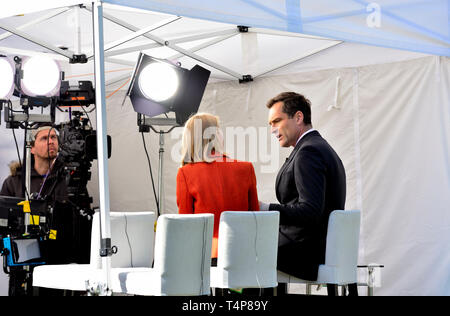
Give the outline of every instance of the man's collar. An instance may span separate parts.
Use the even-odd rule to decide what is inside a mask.
[[[295,146],[294,147],[298,144],[299,141],[306,135],[311,132],[316,131],[316,129],[312,128],[308,130],[301,135],[297,141]]]

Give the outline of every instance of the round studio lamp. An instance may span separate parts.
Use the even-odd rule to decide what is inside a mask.
[[[51,97],[59,94],[60,84],[60,68],[56,61],[44,56],[34,56],[24,61],[23,66],[22,64],[23,76],[21,86],[24,93],[31,97],[42,96]]]
[[[156,102],[163,102],[169,99],[175,95],[179,86],[179,81],[178,74],[172,66],[164,63],[154,62],[145,66],[140,73],[138,81],[140,90],[145,97]]]
[[[2,100],[6,100],[10,98],[13,92],[14,84],[14,72],[13,67],[11,63],[8,59],[4,58],[0,58],[0,99]]]

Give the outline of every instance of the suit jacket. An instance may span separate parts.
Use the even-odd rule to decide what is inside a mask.
[[[210,213],[214,214],[214,224],[212,254],[213,259],[217,257],[218,234],[220,215],[223,211],[259,211],[259,205],[256,186],[256,178],[253,166],[250,162],[243,162],[227,158],[224,156],[211,163],[202,162],[186,164],[178,170],[176,194],[177,194],[177,203],[180,214],[205,213]]]
[[[276,181],[276,193],[279,204],[271,204],[270,209],[280,211],[280,223],[278,265],[279,270],[306,280],[317,280],[318,265],[325,263],[325,250],[328,219],[331,212],[337,209],[344,209],[346,194],[346,179],[344,167],[339,157],[329,144],[321,136],[317,131],[312,131],[304,136],[297,144],[291,154],[278,173]]]

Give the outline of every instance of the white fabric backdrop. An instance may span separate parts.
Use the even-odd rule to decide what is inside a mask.
[[[200,109],[220,116],[227,143],[232,143],[227,131],[236,132],[236,126],[247,132],[246,144],[238,144],[238,137],[234,137],[234,146],[226,148],[231,155],[240,159],[253,160],[257,177],[259,198],[265,202],[275,201],[274,185],[277,171],[291,150],[279,149],[272,138],[265,139],[258,129],[267,126],[266,101],[281,91],[292,90],[305,94],[313,103],[313,124],[330,143],[342,158],[347,172],[347,209],[360,208],[362,212],[360,264],[376,262],[384,264],[380,288],[376,288],[375,295],[450,295],[450,153],[449,149],[450,129],[450,59],[443,57],[427,57],[408,61],[352,68],[335,69],[262,78],[241,86],[236,82],[216,82],[208,85]],[[108,130],[113,139],[113,155],[109,162],[112,211],[155,210],[147,162],[136,124],[136,116],[128,100],[122,108],[123,93],[119,92],[108,99]],[[182,129],[177,127],[166,139],[164,168],[166,213],[176,213],[175,182],[178,163],[172,159],[172,151],[176,152]],[[153,132],[145,135],[156,182],[158,161],[158,136]],[[95,166],[89,189],[97,201],[97,182]],[[269,145],[253,147],[248,139],[255,130],[258,140]],[[335,103],[336,80],[339,76],[337,108],[327,109]]]
[[[427,57],[410,61],[361,67],[328,70],[259,79],[250,84],[240,85],[234,81],[209,84],[199,111],[209,112],[220,116],[226,140],[232,143],[227,136],[228,128],[241,127],[248,137],[254,131],[267,126],[266,100],[282,91],[291,90],[302,92],[313,102],[313,124],[331,144],[342,158],[346,169],[348,190],[346,209],[362,209],[362,224],[360,254],[360,264],[378,262],[386,266],[382,271],[381,288],[376,289],[377,295],[450,295],[450,208],[450,164],[449,160],[450,118],[449,112],[450,58]],[[119,104],[124,95],[115,95],[108,103],[108,125],[114,146],[110,167],[111,177],[111,210],[155,210],[147,164],[140,136],[137,132],[136,117],[127,101],[122,109]],[[291,150],[280,149],[267,140],[268,148],[263,150],[258,145],[256,154],[248,140],[244,146],[238,144],[236,136],[233,147],[226,148],[233,157],[254,161],[260,199],[267,202],[275,201],[274,184],[277,170]],[[176,212],[175,181],[178,163],[172,159],[171,151],[176,151],[182,128],[166,136],[165,169],[165,212]],[[152,132],[146,135],[156,181],[158,157],[158,135]],[[328,111],[329,106],[335,103],[336,77],[340,77],[338,107]],[[275,160],[277,167],[267,174]],[[258,134],[258,141],[265,140]]]

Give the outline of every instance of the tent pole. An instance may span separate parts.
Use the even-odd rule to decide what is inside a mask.
[[[95,78],[96,110],[98,167],[101,231],[101,245],[102,269],[104,273],[105,283],[100,285],[100,295],[111,295],[111,257],[112,253],[111,248],[110,209],[109,182],[108,169],[107,126],[105,90],[104,51],[103,22],[103,9],[101,0],[97,0],[92,3],[94,50]]]
[[[75,49],[75,54],[80,55],[81,53],[81,42],[82,44],[81,37],[81,31],[80,12],[80,8],[81,7],[77,6],[74,8],[75,36],[75,40],[74,45]]]

